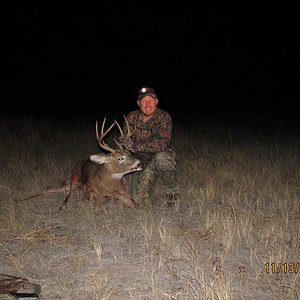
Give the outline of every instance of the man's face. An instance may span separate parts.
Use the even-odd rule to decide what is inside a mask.
[[[145,97],[141,99],[143,100],[137,101],[138,105],[139,106],[142,113],[147,116],[150,116],[154,114],[158,101],[159,100],[155,99],[150,96],[145,96]]]

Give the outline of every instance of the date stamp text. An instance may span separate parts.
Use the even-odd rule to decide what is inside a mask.
[[[274,273],[298,273],[299,271],[299,262],[276,262],[278,263],[273,262],[271,263],[267,262],[266,264],[265,262],[264,269],[265,273],[269,274]]]

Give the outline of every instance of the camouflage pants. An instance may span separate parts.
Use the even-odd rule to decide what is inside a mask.
[[[138,200],[148,200],[152,195],[153,191],[155,187],[158,182],[160,183],[166,195],[176,194],[178,188],[177,184],[176,161],[176,153],[174,149],[169,149],[169,150],[157,153],[153,155],[146,156],[142,156],[136,155],[136,157],[140,159],[143,166],[143,171],[129,174],[125,178],[129,191],[134,198],[138,198]]]

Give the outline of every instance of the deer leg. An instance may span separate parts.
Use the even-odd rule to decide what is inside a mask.
[[[135,208],[139,207],[139,205],[127,192],[124,188],[124,186],[122,183],[119,188],[119,189],[116,190],[113,196],[118,199],[122,201],[125,205],[126,206],[130,208]]]
[[[116,198],[120,200],[124,203],[126,207],[133,208],[138,208],[139,206],[139,204],[126,193],[127,194],[122,194],[115,196]]]
[[[71,194],[73,190],[74,189],[78,188],[80,186],[79,181],[75,180],[76,181],[71,180],[69,184],[69,188],[68,193],[62,204],[59,209],[62,210],[66,205]]]
[[[72,191],[72,186],[70,183],[70,187],[67,195],[64,201],[60,207],[59,209],[61,210],[65,207],[70,196]]]
[[[65,192],[69,190],[68,186],[64,186],[59,188],[53,189],[52,189],[42,192],[32,195],[24,197],[18,198],[14,199],[18,201],[33,199],[41,196],[46,196],[54,193]]]
[[[88,184],[86,184],[83,186],[83,190],[85,198],[93,205],[99,204],[103,202],[108,199],[110,198],[108,197],[101,197],[97,191]]]
[[[83,190],[85,198],[92,204],[95,205],[96,203],[96,195],[94,190],[89,184],[85,184],[83,187]]]
[[[137,208],[139,205],[128,193],[125,188],[123,182],[121,182],[117,189],[115,191],[112,195],[114,197],[119,200],[120,200],[124,203],[126,207],[133,208]]]

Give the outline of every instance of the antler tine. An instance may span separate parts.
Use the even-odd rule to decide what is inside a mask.
[[[118,120],[114,120],[116,125],[117,125],[118,128],[120,132],[122,138],[124,135],[124,134],[121,127],[117,121]],[[123,149],[123,147],[114,137],[114,141],[120,149]]]
[[[124,117],[127,128],[127,137],[131,137],[135,131],[136,128],[135,128],[132,133],[130,130],[130,127],[127,119],[125,115],[122,116]]]
[[[115,152],[115,150],[107,145],[103,140],[104,136],[105,137],[115,124],[115,121],[104,133],[104,127],[106,119],[105,117],[104,119],[101,128],[101,133],[99,138],[98,126],[98,122],[96,119],[96,135],[98,144],[101,148],[110,152]]]
[[[121,134],[121,136],[124,136],[124,134],[121,127],[120,127],[119,123],[115,120],[114,120]]]
[[[104,133],[104,128],[106,120],[106,117],[105,117],[102,124],[101,131],[101,135],[103,139],[115,124],[115,121]]]
[[[124,149],[122,145],[117,141],[118,140],[114,138],[114,142],[116,143],[119,148],[119,149],[123,150]]]

